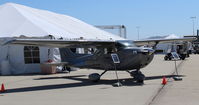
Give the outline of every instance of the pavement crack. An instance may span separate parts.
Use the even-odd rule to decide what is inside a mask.
[[[157,91],[153,97],[146,105],[153,105],[153,104],[158,96],[159,96],[164,89],[167,89],[165,87],[168,85],[161,85],[159,89]],[[185,61],[186,60],[181,61],[177,66],[178,72],[182,69],[179,69],[183,64]],[[174,70],[169,74],[174,75],[176,72],[175,67]],[[168,82],[169,80],[171,84],[172,82],[174,81],[170,79],[173,77],[169,77],[167,80]]]

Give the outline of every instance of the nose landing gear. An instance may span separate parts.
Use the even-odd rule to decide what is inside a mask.
[[[145,78],[145,76],[139,69],[135,71],[127,71],[136,81],[138,83],[142,83],[143,85]]]

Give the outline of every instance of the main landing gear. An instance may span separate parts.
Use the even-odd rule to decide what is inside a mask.
[[[136,81],[138,83],[142,83],[143,84],[145,79],[145,75],[138,69],[135,71],[127,71]]]
[[[143,84],[145,79],[145,75],[138,69],[134,71],[127,71],[133,78],[137,83],[142,83]],[[101,76],[107,72],[107,70],[104,71],[104,72],[100,74],[96,73],[91,74],[87,77],[89,77],[89,81],[90,80],[93,82],[98,82],[100,80]],[[118,80],[118,77],[117,78]]]
[[[101,74],[101,75],[97,73],[90,74],[89,76],[88,76],[91,81],[94,82],[98,82],[100,80],[101,76],[107,72],[107,70],[106,70],[102,73]],[[115,71],[117,79],[118,82],[113,85],[119,87],[121,86],[122,86],[122,85],[119,80],[118,76],[117,71]]]
[[[100,80],[101,76],[107,72],[107,70],[104,71],[104,72],[100,74],[96,73],[91,74],[87,77],[89,77],[89,81],[90,80],[93,82],[98,82]]]

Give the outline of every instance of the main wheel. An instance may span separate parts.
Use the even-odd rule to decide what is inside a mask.
[[[98,82],[99,81],[101,76],[97,73],[92,73],[94,74],[91,74],[87,77],[89,77],[89,81],[90,80],[93,82]]]

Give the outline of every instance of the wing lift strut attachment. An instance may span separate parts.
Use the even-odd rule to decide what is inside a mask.
[[[159,44],[159,41],[156,41],[154,45],[153,44],[153,49],[156,49],[157,44]]]

